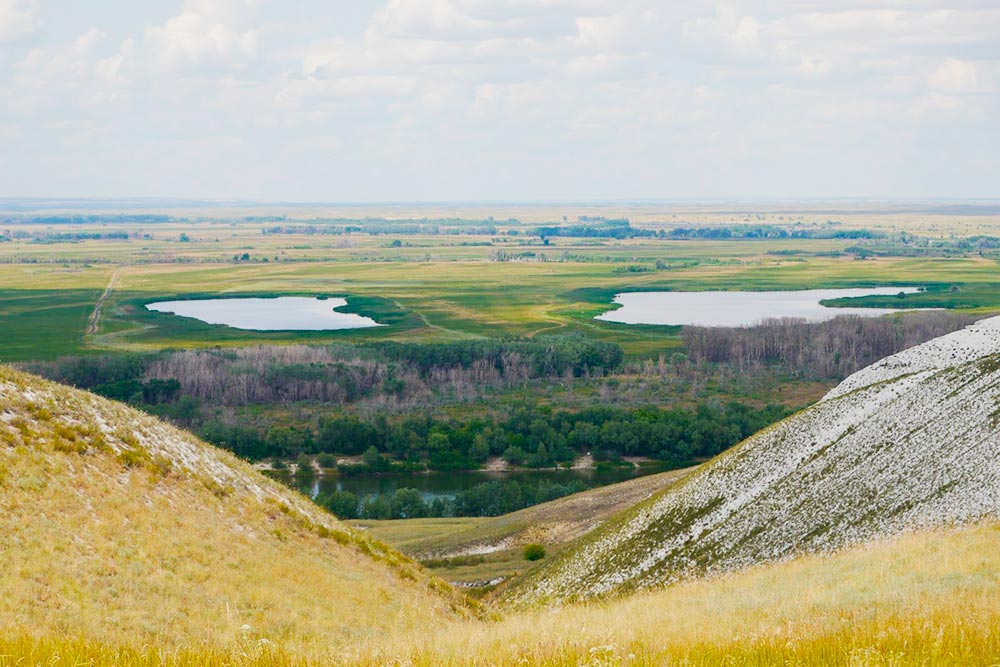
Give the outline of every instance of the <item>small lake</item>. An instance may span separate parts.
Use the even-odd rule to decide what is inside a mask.
[[[418,490],[427,502],[437,498],[451,499],[461,492],[482,483],[497,480],[510,480],[566,484],[575,481],[580,481],[590,489],[672,469],[666,464],[655,462],[633,468],[613,468],[598,470],[553,470],[494,472],[481,471],[459,472],[437,472],[375,475],[342,475],[303,477],[291,475],[287,472],[273,471],[268,474],[294,487],[303,493],[312,497],[337,491],[347,491],[364,498],[393,493],[399,488],[410,488]]]
[[[617,294],[613,300],[622,307],[597,316],[599,320],[629,324],[682,325],[731,327],[752,325],[769,318],[799,318],[814,322],[828,320],[841,315],[854,315],[873,317],[902,311],[907,309],[828,307],[819,304],[822,300],[853,297],[896,295],[901,292],[911,294],[920,291],[914,287],[886,287],[878,288],[738,292],[734,291],[676,292],[636,292]]]
[[[336,312],[336,309],[348,305],[345,298],[325,298],[287,296],[272,298],[228,298],[167,301],[145,304],[148,310],[193,318],[209,324],[225,325],[237,329],[264,331],[312,331],[353,329],[382,326],[370,318],[356,314]]]

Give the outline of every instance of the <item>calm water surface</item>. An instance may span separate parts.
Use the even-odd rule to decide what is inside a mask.
[[[542,481],[564,484],[573,481],[582,481],[589,489],[671,469],[666,464],[650,463],[633,469],[585,470],[555,470],[500,472],[440,472],[352,476],[342,475],[308,477],[304,478],[277,471],[269,474],[297,488],[303,493],[314,498],[321,493],[330,493],[334,491],[349,491],[363,498],[392,493],[401,488],[416,488],[427,501],[437,498],[453,498],[460,492],[482,483],[495,480]]]
[[[370,318],[350,313],[335,312],[337,308],[347,305],[346,298],[331,298],[295,297],[289,296],[272,298],[227,298],[168,301],[146,304],[148,310],[194,318],[209,324],[219,324],[239,329],[263,331],[303,330],[342,330],[382,326]]]
[[[853,297],[895,295],[901,292],[909,294],[917,292],[918,288],[886,287],[882,288],[747,292],[638,292],[617,294],[613,300],[622,307],[597,316],[599,320],[629,324],[716,326],[729,327],[751,325],[770,318],[801,318],[810,321],[824,321],[840,315],[856,315],[872,317],[898,312],[905,309],[861,308],[837,308],[822,306],[820,300]]]

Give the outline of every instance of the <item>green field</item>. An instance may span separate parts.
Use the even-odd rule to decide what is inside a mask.
[[[68,269],[60,265],[0,266],[0,310],[3,314],[3,338],[0,342],[0,358],[7,360],[44,358],[91,349],[148,349],[286,341],[360,341],[383,339],[424,342],[500,336],[532,336],[575,332],[622,344],[631,355],[661,354],[678,348],[677,328],[624,325],[597,321],[592,318],[609,308],[614,293],[627,290],[788,289],[882,285],[933,285],[941,288],[931,294],[908,297],[903,305],[965,308],[984,312],[1000,307],[997,261],[978,257],[922,259],[897,258],[859,261],[843,258],[813,258],[793,261],[761,257],[632,275],[615,273],[615,263],[579,262],[492,262],[487,259],[420,262],[381,262],[333,261],[242,265],[160,264],[126,266],[104,309],[98,336],[83,340],[88,316],[111,276],[112,266],[93,266]],[[350,308],[390,326],[368,331],[324,332],[247,332],[148,311],[142,305],[156,300],[227,295],[259,296],[279,294],[348,296]],[[687,254],[717,254],[719,249],[691,244]],[[901,305],[890,298],[870,305]],[[659,250],[652,244],[645,250],[655,255]]]
[[[264,222],[263,211],[219,208],[177,212],[167,223],[34,224],[14,218],[5,221],[0,252],[0,360],[42,359],[91,350],[132,350],[299,341],[443,341],[483,337],[576,333],[622,344],[630,355],[655,356],[679,349],[678,328],[622,325],[592,319],[609,308],[614,294],[623,290],[794,289],[883,285],[934,286],[932,293],[908,297],[905,302],[869,300],[866,305],[920,305],[986,312],[1000,308],[997,251],[949,251],[949,256],[879,256],[861,260],[851,251],[863,242],[849,238],[617,238],[540,237],[538,224],[559,225],[566,211],[557,206],[433,207],[308,207]],[[836,230],[865,230],[885,237],[870,248],[892,246],[896,238],[920,234],[925,243],[903,248],[912,253],[967,237],[1000,234],[1000,217],[913,213],[899,208],[868,212],[846,204],[841,211],[791,211],[757,205],[740,214],[722,206],[603,206],[575,207],[575,213],[630,217],[634,229],[663,233],[684,226],[772,225],[796,233]],[[143,306],[154,300],[232,295],[279,295],[346,295],[351,309],[389,326],[365,331],[329,332],[244,332],[148,311]],[[122,276],[105,304],[96,335],[86,335],[89,314],[118,266]]]
[[[112,267],[88,268],[70,268],[33,265],[9,265],[0,267],[0,361],[13,361],[37,358],[49,358],[65,354],[78,353],[88,348],[84,339],[89,316],[112,274]]]

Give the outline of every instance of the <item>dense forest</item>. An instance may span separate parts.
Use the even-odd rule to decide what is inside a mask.
[[[557,410],[527,402],[515,408],[504,418],[475,416],[463,419],[443,419],[414,414],[393,418],[381,414],[366,422],[354,416],[321,416],[315,425],[276,426],[263,433],[255,428],[212,421],[202,427],[205,438],[249,459],[290,458],[300,455],[325,453],[363,457],[359,463],[341,465],[342,473],[372,473],[429,468],[435,470],[477,469],[491,457],[501,457],[512,465],[539,468],[569,463],[579,456],[590,453],[597,461],[633,456],[654,458],[679,464],[714,455],[788,414],[783,406],[756,408],[739,403],[723,405],[707,402],[693,408],[591,408],[575,411]]]
[[[180,382],[177,398],[186,397],[213,405],[238,406],[304,401],[343,405],[371,398],[387,407],[423,405],[434,392],[447,391],[448,395],[476,397],[486,390],[516,387],[531,379],[604,376],[619,370],[625,357],[620,346],[575,336],[549,338],[470,341],[435,344],[378,343],[369,345],[314,345],[274,346],[69,357],[55,361],[28,365],[30,369],[53,379],[121,400],[137,397],[143,384],[152,380]]]

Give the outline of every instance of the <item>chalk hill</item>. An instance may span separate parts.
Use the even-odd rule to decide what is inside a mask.
[[[512,587],[506,597],[516,604],[584,599],[654,586],[709,573],[729,571],[763,562],[784,559],[803,552],[827,551],[912,529],[1000,516],[1000,318],[992,318],[883,360],[851,376],[818,403],[752,437],[674,485],[615,518]]]

